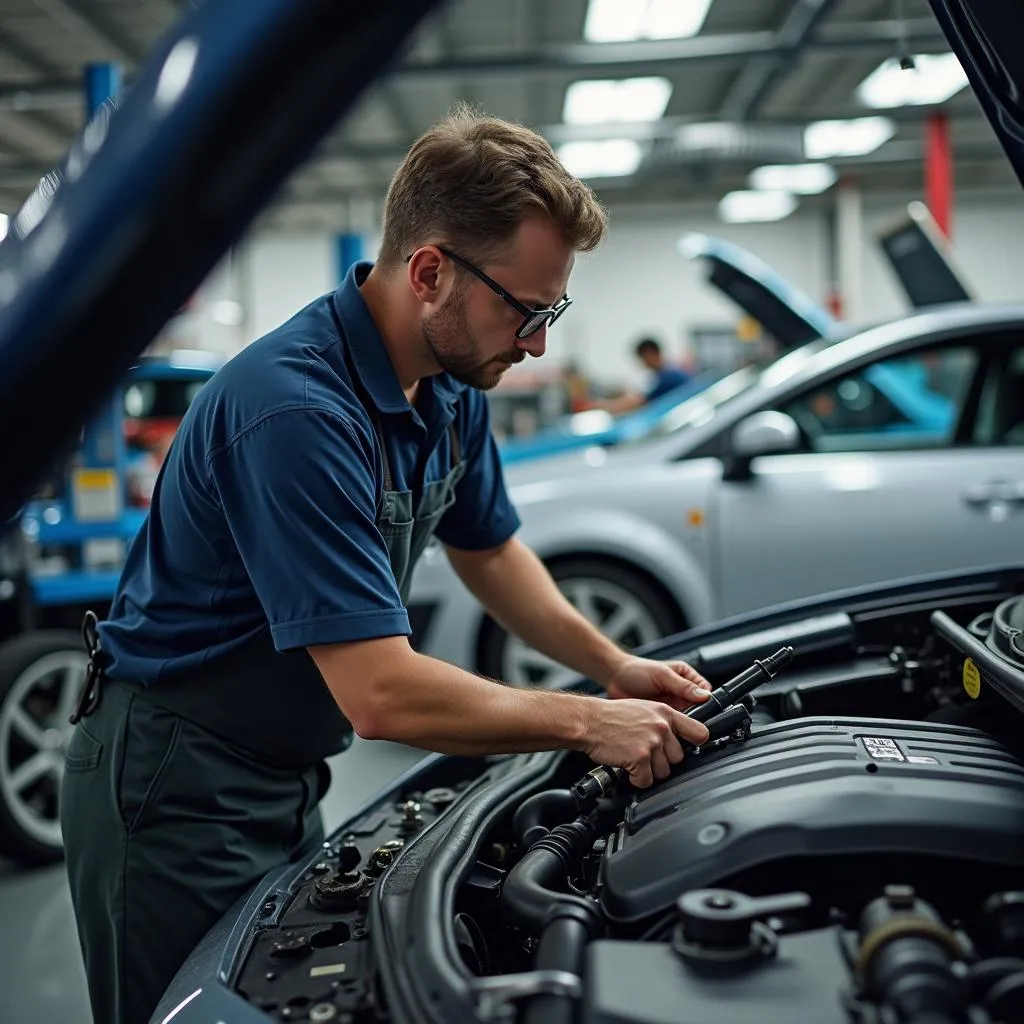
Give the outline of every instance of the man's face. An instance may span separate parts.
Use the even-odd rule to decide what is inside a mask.
[[[523,360],[527,354],[536,357],[543,355],[546,347],[546,326],[522,340],[514,336],[524,317],[469,271],[460,270],[448,298],[440,308],[423,318],[422,327],[424,340],[439,366],[457,380],[480,390],[488,390],[496,386],[510,366]],[[550,308],[566,293],[575,255],[550,222],[529,219],[520,226],[502,262],[479,268],[529,308]]]

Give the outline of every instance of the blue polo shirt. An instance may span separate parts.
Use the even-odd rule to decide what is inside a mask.
[[[371,267],[365,263],[354,266],[337,292],[320,297],[283,325],[237,354],[203,387],[185,416],[159,476],[145,525],[132,543],[107,621],[100,625],[101,642],[111,677],[150,683],[191,671],[252,641],[269,627],[277,650],[411,633],[385,544],[375,522],[383,481],[383,465],[371,417],[361,400],[351,374],[356,374],[380,414],[394,487],[413,491],[414,509],[425,484],[444,478],[453,466],[449,426],[454,421],[466,470],[436,534],[443,543],[468,550],[499,546],[517,530],[520,522],[507,496],[485,396],[443,374],[422,381],[415,409],[408,404],[359,288]]]
[[[648,402],[652,401],[687,383],[690,379],[689,375],[679,368],[672,366],[664,366],[656,372],[655,378],[645,397]]]

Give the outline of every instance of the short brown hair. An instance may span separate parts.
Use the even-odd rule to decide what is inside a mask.
[[[385,201],[383,231],[378,261],[383,268],[397,267],[414,249],[435,239],[446,243],[467,259],[485,264],[496,260],[521,222],[532,214],[548,215],[574,251],[590,251],[601,242],[607,226],[607,214],[589,187],[566,170],[545,138],[522,125],[484,116],[461,104],[414,143],[393,178]]]

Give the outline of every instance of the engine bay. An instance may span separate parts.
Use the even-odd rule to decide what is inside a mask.
[[[804,1019],[826,1024],[1009,1024],[1024,1022],[1024,735],[1024,669],[1013,658],[1021,611],[1016,597],[966,590],[873,603],[734,633],[719,630],[664,653],[699,666],[722,699],[706,718],[713,740],[689,754],[669,778],[643,791],[632,790],[623,774],[569,753],[474,759],[440,758],[394,799],[348,826],[266,911],[236,980],[236,989],[277,1020],[521,1021],[525,1024],[781,1024]]]

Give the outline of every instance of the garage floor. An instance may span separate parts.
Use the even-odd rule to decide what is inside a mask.
[[[63,1024],[91,1024],[82,965],[63,865],[28,871],[0,859],[0,1023],[5,1024],[35,1024],[40,1021],[59,1021]],[[385,783],[423,757],[423,752],[384,742],[367,743],[357,740],[352,749],[332,762],[333,782],[323,804],[324,826],[330,832]]]

